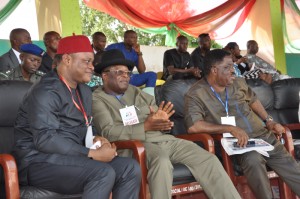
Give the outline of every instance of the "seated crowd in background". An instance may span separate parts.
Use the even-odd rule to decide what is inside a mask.
[[[174,125],[170,118],[174,112],[172,103],[164,102],[157,106],[154,97],[142,91],[138,86],[155,87],[157,77],[155,72],[147,72],[140,46],[137,41],[137,33],[130,29],[124,33],[124,41],[106,46],[106,35],[101,32],[95,32],[92,36],[92,44],[85,35],[61,38],[56,31],[48,31],[44,36],[45,51],[31,43],[30,34],[24,29],[14,29],[10,35],[11,48],[9,52],[0,57],[0,80],[14,79],[37,82],[22,102],[15,125],[16,143],[14,155],[18,164],[20,183],[24,185],[30,185],[61,193],[83,193],[83,198],[96,198],[100,195],[107,199],[112,191],[113,198],[138,198],[141,174],[139,166],[128,151],[123,151],[116,156],[116,147],[109,142],[136,139],[142,141],[146,150],[146,161],[148,169],[148,180],[152,199],[171,198],[172,175],[173,163],[185,164],[210,198],[240,198],[239,194],[216,157],[191,142],[176,138],[167,133]],[[187,52],[188,40],[185,36],[177,36],[176,47],[165,51],[163,61],[163,79],[167,81],[190,79],[201,80],[191,88],[185,99],[185,118],[189,133],[218,133],[229,132],[238,139],[243,147],[249,137],[259,136],[278,148],[267,161],[255,152],[238,157],[251,188],[256,192],[257,197],[270,198],[269,182],[264,167],[266,162],[274,168],[293,190],[296,194],[300,194],[300,169],[294,159],[284,150],[283,145],[274,139],[273,130],[279,135],[283,130],[282,125],[272,122],[253,92],[249,90],[243,78],[261,78],[269,84],[281,78],[275,68],[256,55],[259,46],[253,39],[247,42],[247,56],[242,56],[237,42],[229,42],[223,50],[211,50],[211,40],[208,34],[204,33],[198,36],[198,46],[191,54]],[[244,95],[245,99],[235,99],[236,93],[230,93],[231,99],[247,109],[242,111],[243,115],[248,115],[251,124],[245,125],[242,117],[237,119],[237,127],[220,125],[220,118],[232,114],[237,118],[240,109],[231,100],[226,110],[223,102],[227,100],[227,91],[232,92],[236,87],[238,91],[247,91]],[[103,146],[91,150],[85,144],[85,137],[91,132],[96,136],[92,142],[101,141]],[[285,157],[284,161],[294,166],[293,169],[282,169],[277,167],[276,156]],[[126,114],[134,114],[137,122],[126,124]],[[259,123],[260,119],[266,120],[266,129]],[[137,68],[138,74],[132,74],[133,67]],[[247,110],[255,110],[249,116]],[[93,96],[89,86],[93,88]],[[91,125],[97,127],[92,130]],[[280,165],[287,164],[280,161]],[[66,176],[61,180],[61,175]],[[258,171],[260,175],[254,175]]]
[[[199,46],[190,54],[187,50],[188,39],[183,36],[178,36],[176,43],[176,48],[168,50],[164,53],[163,64],[163,80],[174,79],[201,78],[203,69],[203,61],[206,54],[210,51],[211,45],[211,40],[209,34],[203,33],[198,36],[198,42]],[[124,31],[124,42],[111,44],[106,47],[107,38],[103,32],[95,32],[92,36],[92,41],[91,45],[95,56],[94,65],[101,61],[101,56],[105,50],[112,49],[117,49],[121,50],[125,57],[135,63],[138,73],[133,73],[129,83],[136,86],[155,87],[157,76],[155,72],[146,72],[146,68],[141,50],[137,40],[137,36],[136,32],[132,30]],[[254,40],[247,41],[247,55],[244,56],[240,55],[239,45],[235,42],[230,42],[223,48],[232,54],[236,75],[249,79],[255,79],[259,78],[270,84],[274,81],[284,78],[288,78],[288,75],[280,75],[272,65],[256,55],[258,51],[258,43]],[[18,68],[21,63],[20,55],[21,51],[20,48],[22,44],[31,43],[30,33],[26,30],[21,28],[16,28],[11,31],[10,36],[11,49],[6,53],[0,57],[0,72],[9,74],[8,69]],[[46,73],[56,67],[55,58],[58,43],[61,37],[57,32],[53,31],[45,32],[43,39],[46,51],[42,57],[42,61],[38,71]],[[94,89],[103,84],[100,75],[95,73],[88,85]]]

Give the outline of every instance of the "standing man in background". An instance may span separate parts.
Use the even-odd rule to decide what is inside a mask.
[[[46,73],[52,70],[53,68],[53,60],[56,54],[58,46],[58,44],[61,38],[60,34],[54,31],[50,31],[45,33],[43,38],[44,44],[46,48],[46,52],[44,56],[43,57],[41,65],[39,69],[41,71],[45,73]]]
[[[20,46],[23,44],[32,43],[30,34],[29,33],[26,29],[18,28],[14,29],[10,32],[10,38],[11,48],[7,53],[3,54],[0,58],[0,72],[2,71],[6,71],[6,70],[18,67],[21,63],[20,54]]]
[[[96,54],[99,52],[103,53],[106,45],[107,40],[106,35],[102,32],[95,32],[92,36],[92,47],[95,55]]]
[[[106,49],[106,50],[117,49],[121,51],[124,55],[126,59],[131,61],[134,62],[135,66],[136,66],[139,73],[140,74],[133,74],[130,79],[130,84],[136,86],[141,86],[145,84],[146,84],[146,87],[155,87],[157,77],[155,72],[144,72],[146,71],[146,67],[143,58],[143,54],[140,49],[140,46],[137,41],[137,34],[135,31],[131,30],[127,30],[124,34],[124,42],[117,43],[109,45]]]
[[[203,33],[198,36],[198,41],[199,47],[196,48],[191,54],[192,59],[194,66],[195,67],[199,68],[202,72],[203,71],[204,65],[204,58],[209,51],[210,51],[211,45],[211,39],[208,33]]]
[[[92,36],[92,47],[95,55],[93,64],[94,66],[100,63],[103,52],[104,53],[107,40],[106,35],[102,32],[95,32]]]
[[[92,46],[94,54],[94,59],[93,64],[94,66],[100,63],[101,61],[102,55],[105,51],[106,41],[107,41],[106,36],[103,32],[95,32],[92,36]],[[99,73],[98,75],[95,71],[94,74],[91,79],[91,81],[86,84],[92,88],[92,90],[93,90],[97,88],[98,86],[102,85],[102,80]]]
[[[179,79],[183,79],[200,78],[200,72],[199,68],[195,68],[192,61],[190,54],[187,51],[188,44],[188,40],[186,36],[181,35],[177,37],[176,42],[176,48],[170,49],[166,51],[165,51],[164,55],[163,64],[163,79],[166,80],[172,79],[174,80]]]

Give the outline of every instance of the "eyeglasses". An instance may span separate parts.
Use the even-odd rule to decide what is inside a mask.
[[[116,74],[117,76],[121,76],[126,75],[129,77],[132,75],[132,71],[128,71],[118,70],[108,70],[103,72],[112,72]]]

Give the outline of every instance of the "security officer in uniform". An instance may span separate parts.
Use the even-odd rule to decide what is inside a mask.
[[[43,55],[44,55],[45,51],[36,45],[32,44],[23,44],[20,49],[21,51],[20,57],[21,61],[21,63],[18,67],[11,69],[8,70],[4,72],[0,73],[0,80],[14,80],[29,81],[34,83],[40,80],[40,79],[45,73],[38,71],[39,66],[40,67]]]

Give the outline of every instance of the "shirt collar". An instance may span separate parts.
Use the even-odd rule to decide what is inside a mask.
[[[20,54],[22,54],[16,50],[12,48],[12,49],[18,60],[19,64],[21,64]]]

